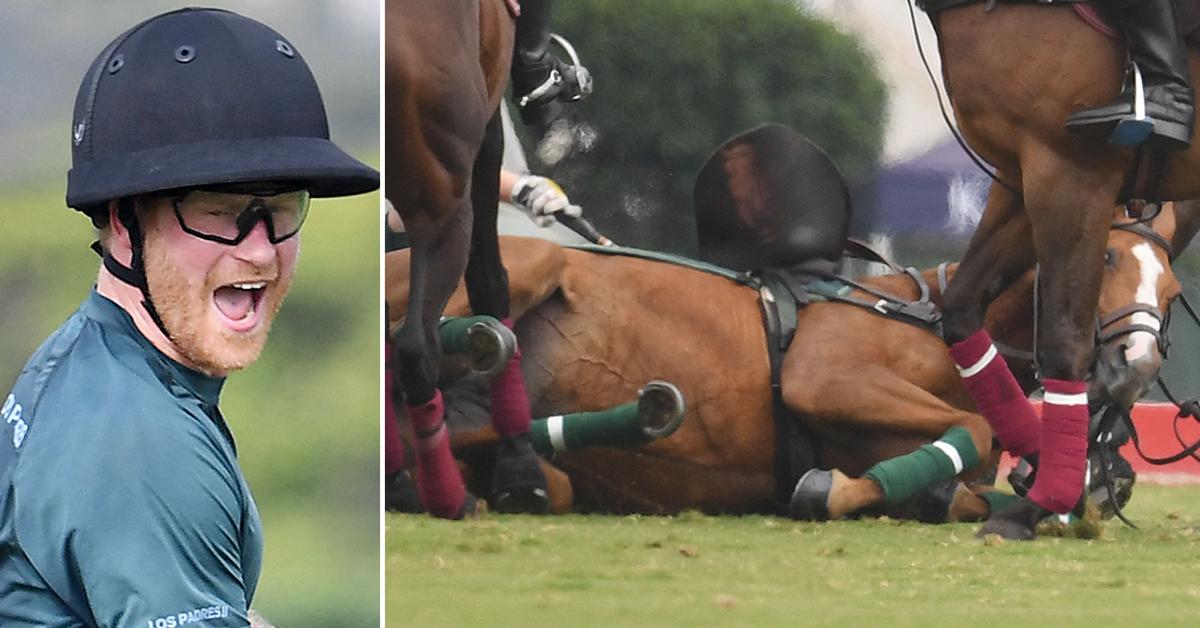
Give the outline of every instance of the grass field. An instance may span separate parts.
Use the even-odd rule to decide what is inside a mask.
[[[1100,538],[1092,540],[1046,536],[1033,543],[985,543],[973,537],[977,524],[926,525],[883,519],[811,524],[770,517],[710,517],[689,512],[677,517],[556,516],[546,517],[488,515],[477,521],[445,522],[422,516],[388,515],[386,522],[386,613],[388,626],[918,626],[1082,625],[1142,626],[1195,625],[1200,586],[1200,487],[1139,486],[1126,512],[1142,529],[1132,530],[1115,521],[1105,522]]]

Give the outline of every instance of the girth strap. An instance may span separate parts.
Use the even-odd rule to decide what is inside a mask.
[[[769,363],[775,433],[775,452],[773,464],[773,473],[775,477],[775,506],[777,514],[786,515],[790,504],[791,493],[800,476],[809,470],[818,466],[816,437],[800,418],[789,409],[783,399],[781,385],[782,363],[796,331],[798,310],[809,302],[804,293],[800,293],[801,299],[794,298],[786,280],[787,272],[776,270],[765,271],[757,275],[762,283],[759,289],[761,310],[765,328]]]

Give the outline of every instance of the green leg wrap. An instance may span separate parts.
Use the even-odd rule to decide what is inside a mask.
[[[482,322],[501,327],[502,323],[493,317],[482,315],[477,316],[444,318],[439,324],[439,339],[443,353],[456,355],[468,353],[468,339],[467,330],[476,323]]]
[[[996,491],[989,491],[980,495],[988,504],[991,513],[998,512],[1019,499],[1018,495]]]
[[[886,505],[898,505],[929,486],[951,479],[963,470],[976,466],[979,462],[979,456],[967,430],[957,426],[948,430],[937,442],[923,446],[911,453],[881,462],[868,469],[864,475],[874,481],[882,488]]]
[[[603,411],[576,413],[542,419],[532,420],[530,435],[538,455],[548,455],[588,447],[637,447],[651,440],[643,431],[636,402],[630,402]]]

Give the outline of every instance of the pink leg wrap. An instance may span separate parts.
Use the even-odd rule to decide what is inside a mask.
[[[964,385],[975,403],[979,411],[988,422],[1003,448],[1017,456],[1024,456],[1038,451],[1039,422],[1036,413],[1005,363],[997,352],[988,332],[983,328],[966,339],[951,346],[949,350],[962,375]]]
[[[393,383],[390,368],[385,371],[385,389],[384,394],[385,405],[384,426],[384,452],[385,474],[390,475],[402,469],[405,465],[405,450],[399,431],[398,420],[396,416],[392,394],[393,390]]]
[[[531,412],[521,369],[521,352],[519,346],[502,371],[495,376],[490,385],[490,407],[493,427],[501,437],[508,437],[529,431],[531,423]],[[505,318],[501,322],[511,330],[513,326],[512,318]]]
[[[1046,393],[1043,403],[1041,446],[1037,476],[1029,495],[1030,500],[1053,512],[1061,514],[1071,511],[1082,494],[1086,470],[1088,415],[1086,382],[1046,379],[1043,383]]]
[[[448,518],[456,517],[461,510],[466,496],[464,485],[450,450],[448,430],[443,420],[444,410],[441,392],[437,391],[433,399],[420,406],[407,408],[416,435],[417,467],[417,488],[422,504],[430,514],[437,517]]]

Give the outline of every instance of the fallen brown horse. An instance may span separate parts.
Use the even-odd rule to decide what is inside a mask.
[[[386,7],[386,191],[404,223],[412,245],[412,266],[407,278],[413,298],[392,312],[398,316],[403,311],[406,323],[390,337],[403,399],[395,403],[405,407],[418,432],[418,482],[424,504],[442,517],[458,517],[473,508],[448,451],[443,423],[443,400],[435,384],[440,356],[437,325],[449,297],[464,276],[472,310],[503,321],[509,318],[508,285],[496,238],[496,225],[502,136],[498,111],[512,60],[514,22],[504,0],[388,0]],[[498,432],[508,437],[501,442],[495,484],[489,492],[495,508],[514,511],[542,511],[546,505],[544,481],[531,446],[520,438],[530,423],[517,355],[493,382],[493,421]],[[495,342],[511,342],[511,331],[498,327]]]
[[[671,513],[689,509],[728,513],[775,512],[776,479],[773,470],[775,432],[765,335],[757,291],[720,276],[666,263],[564,248],[536,239],[503,237],[500,244],[510,265],[518,337],[525,354],[524,369],[536,415],[604,408],[625,401],[648,379],[665,379],[679,386],[687,400],[687,414],[676,434],[637,450],[599,449],[561,453],[551,461],[569,476],[578,508],[611,512]],[[856,476],[879,461],[908,453],[936,439],[953,426],[964,426],[985,458],[993,437],[985,421],[976,413],[941,339],[930,331],[845,303],[823,302],[802,309],[781,377],[786,404],[819,436],[819,463]],[[1142,235],[1115,229],[1110,233],[1101,312],[1113,313],[1146,296],[1135,248],[1148,250],[1164,270],[1153,279],[1154,307],[1164,312],[1180,289],[1167,265],[1167,252]],[[1032,274],[1003,294],[989,311],[989,327],[1006,345],[1031,348]],[[839,485],[829,498],[830,517],[870,506],[877,497],[859,487]],[[405,301],[406,252],[388,254],[386,296],[393,309]],[[863,283],[906,299],[918,297],[911,279],[894,275],[863,279]],[[1125,378],[1145,379],[1147,372],[1129,373],[1117,363],[1102,384],[1129,387]],[[1154,221],[1155,230],[1168,239],[1174,230],[1173,212],[1166,211]],[[987,513],[981,500],[963,499],[959,517]],[[464,447],[480,442],[487,430],[460,433],[455,440]],[[924,272],[934,303],[942,303],[935,270]],[[452,299],[447,313],[465,313],[466,300],[461,292]],[[1029,363],[1019,364],[1027,391],[1035,386]],[[1113,346],[1130,344],[1130,334],[1108,340]],[[1148,350],[1158,357],[1156,342]]]
[[[1069,113],[1108,102],[1119,92],[1124,62],[1123,46],[1088,26],[1066,4],[924,1],[937,33],[945,82],[963,137],[984,159],[996,167],[1000,184],[993,185],[987,208],[945,296],[944,334],[962,369],[971,373],[969,389],[1006,449],[1021,455],[1039,454],[1042,469],[1029,499],[995,515],[982,532],[1020,539],[1034,538],[1033,523],[1047,510],[1062,512],[1070,508],[1084,472],[1087,420],[1084,380],[1093,361],[1093,330],[1101,284],[1110,209],[1121,200],[1122,187],[1135,161],[1134,151],[1106,143],[1105,138],[1073,135],[1063,126]],[[1041,373],[1047,394],[1041,418],[1014,394],[1001,364],[992,367],[988,338],[981,331],[987,306],[1036,262],[1041,268],[1042,333],[1039,346]],[[1193,145],[1189,151],[1171,154],[1162,190],[1165,200],[1200,197],[1200,149]]]

